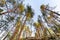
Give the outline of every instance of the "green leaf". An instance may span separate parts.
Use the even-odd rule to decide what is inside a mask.
[[[27,17],[32,18],[34,14],[33,9],[32,10],[31,6],[27,5],[27,9],[26,13],[27,11],[26,15]]]
[[[0,6],[3,7],[5,5],[6,1],[4,0],[0,0]]]
[[[4,9],[0,9],[0,12],[4,11],[2,10]]]
[[[16,2],[15,0],[9,0],[7,1],[13,4],[17,3]]]
[[[24,10],[25,9],[23,4],[19,4],[18,7],[21,14]]]
[[[13,18],[15,17],[10,17],[11,20],[15,19]]]

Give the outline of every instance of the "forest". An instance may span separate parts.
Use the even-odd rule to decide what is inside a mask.
[[[50,5],[45,4],[41,4],[40,8],[39,6],[39,11],[41,11],[41,14],[40,12],[38,16],[36,12],[35,14],[35,11],[32,7],[32,6],[28,4],[29,5],[25,5],[24,1],[26,0],[0,0],[0,40],[60,40],[60,14],[59,13],[52,10],[53,9],[55,8],[48,6]],[[37,17],[36,16],[37,20],[35,21],[34,22],[35,18],[34,17],[36,13]]]

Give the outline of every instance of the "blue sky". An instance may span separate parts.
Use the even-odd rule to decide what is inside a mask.
[[[26,6],[27,4],[31,5],[34,10],[35,14],[34,18],[35,20],[34,21],[38,20],[37,19],[37,15],[41,15],[40,8],[41,5],[43,4],[47,5],[45,4],[49,4],[49,6],[54,7],[56,6],[57,7],[53,10],[56,11],[60,11],[59,7],[60,9],[60,4],[59,6],[60,2],[59,0],[25,0],[24,4],[25,2]]]

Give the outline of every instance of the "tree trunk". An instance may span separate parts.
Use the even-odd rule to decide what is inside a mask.
[[[24,28],[25,22],[26,24],[27,16],[22,26],[18,36],[17,40],[20,40],[20,37],[22,32]]]
[[[18,26],[16,26],[15,30],[11,38],[10,39],[10,40],[14,40],[14,39],[16,35],[19,31],[20,27],[20,23]]]

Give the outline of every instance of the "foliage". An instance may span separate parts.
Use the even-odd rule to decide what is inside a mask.
[[[22,3],[18,5],[19,11],[21,14],[24,10],[25,9],[23,4]]]
[[[35,22],[34,25],[37,29],[38,28],[41,26],[38,22]]]
[[[17,3],[16,2],[15,0],[6,0],[9,2],[13,4]]]
[[[31,6],[28,6],[27,4],[26,14],[27,20],[30,20],[32,17],[33,19],[34,13],[32,9]]]
[[[42,6],[40,7],[42,11],[45,11],[46,6],[43,4],[44,5],[40,5]]]
[[[0,0],[1,2],[0,1],[0,6],[3,7],[6,2],[5,0]]]
[[[0,9],[0,14],[3,10],[4,9]]]

